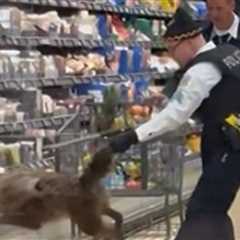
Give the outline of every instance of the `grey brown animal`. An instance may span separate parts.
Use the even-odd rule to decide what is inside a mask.
[[[80,230],[89,235],[94,236],[94,239],[102,238],[107,239],[122,239],[122,214],[111,208],[108,193],[102,185],[100,180],[110,172],[113,166],[112,156],[112,152],[110,148],[103,148],[95,154],[92,161],[80,177],[71,177],[58,173],[52,173],[33,171],[16,171],[7,173],[0,176],[0,224],[10,224],[32,229],[38,229],[48,222],[63,217],[69,217],[73,222],[77,224]],[[104,215],[108,216],[115,221],[106,221]]]

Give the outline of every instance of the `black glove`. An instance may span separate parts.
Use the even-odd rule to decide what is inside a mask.
[[[129,129],[129,130],[122,132],[117,135],[113,137],[109,138],[109,144],[112,149],[113,152],[116,153],[122,153],[126,151],[132,144],[137,144],[138,142],[138,140],[136,132],[135,133],[134,129]]]

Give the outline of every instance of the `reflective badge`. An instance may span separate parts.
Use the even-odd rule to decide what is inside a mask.
[[[232,113],[227,117],[225,118],[222,127],[222,131],[224,134],[226,142],[227,143],[231,146],[232,150],[236,151],[240,151],[240,118],[238,113]]]
[[[225,117],[225,122],[229,124],[229,125],[233,127],[240,132],[240,119],[238,115],[231,113],[233,114],[230,114],[226,119]]]
[[[235,50],[233,54],[228,56],[223,59],[223,61],[229,69],[231,69],[240,64],[240,50]]]

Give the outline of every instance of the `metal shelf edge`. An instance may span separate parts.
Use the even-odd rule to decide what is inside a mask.
[[[21,122],[12,122],[4,123],[0,124],[0,134],[2,134],[10,132],[22,131],[29,127],[34,128],[50,127],[54,126],[55,127],[61,125],[68,119],[72,117],[72,114],[65,114],[67,115],[63,115],[50,117],[35,119],[28,120]]]
[[[101,81],[107,83],[113,82],[116,83],[125,82],[130,80],[134,81],[143,77],[147,78],[156,79],[171,77],[173,73],[169,72],[170,73],[160,73],[155,70],[135,73],[123,74],[125,75],[117,74],[101,74],[93,76],[83,76],[69,75],[57,78],[50,78],[38,77],[31,79],[16,79],[0,80],[0,91],[8,89],[21,90],[25,89],[29,87],[36,87],[38,88],[54,86],[69,86],[80,83],[92,82]]]
[[[161,11],[163,10],[152,8],[150,7],[137,5],[133,7],[123,6],[116,6],[108,4],[103,4],[94,2],[80,1],[73,0],[71,1],[63,0],[59,1],[55,0],[55,1],[28,0],[4,0],[4,2],[0,0],[0,3],[5,4],[27,5],[34,6],[39,6],[55,8],[63,8],[75,10],[87,10],[95,12],[104,12],[112,14],[129,15],[149,18],[166,19],[168,19],[172,17],[172,13]]]

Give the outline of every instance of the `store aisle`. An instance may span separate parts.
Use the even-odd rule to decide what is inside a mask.
[[[128,240],[165,240],[164,236],[165,230],[163,223],[158,225],[156,225],[151,228],[144,231],[142,231],[132,237],[128,238]],[[240,190],[235,200],[231,209],[230,210],[230,215],[233,221],[235,233],[235,240],[240,240]],[[180,225],[178,220],[176,217],[172,219],[173,224],[172,239],[174,239],[174,235],[175,236]]]
[[[64,220],[53,223],[42,229],[38,231],[33,231],[27,230],[20,228],[8,226],[0,226],[0,240],[70,240],[70,234],[69,221],[65,219]],[[164,236],[165,234],[165,226],[164,223],[153,226],[146,230],[140,232],[126,239],[130,240],[165,240]],[[173,220],[173,228],[172,235],[175,235],[179,226],[179,222],[176,216]],[[89,240],[92,238],[81,237],[80,240]]]

